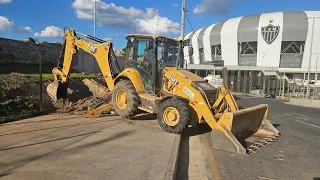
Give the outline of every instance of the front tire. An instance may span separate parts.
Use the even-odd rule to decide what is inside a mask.
[[[138,95],[133,84],[128,80],[122,80],[116,84],[112,95],[112,101],[115,111],[121,116],[127,118],[131,117],[137,114],[138,110],[138,107],[140,103],[140,100]]]
[[[158,121],[161,127],[164,131],[177,134],[181,134],[188,126],[190,122],[191,116],[188,105],[185,101],[179,99],[175,99],[171,98],[171,99],[166,100],[160,105],[159,110],[158,117]]]

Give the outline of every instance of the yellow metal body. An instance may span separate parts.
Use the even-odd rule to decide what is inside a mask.
[[[175,126],[179,123],[180,115],[178,110],[174,107],[168,107],[164,110],[163,117],[164,121],[167,125],[171,126]]]
[[[142,93],[145,91],[140,75],[137,70],[132,68],[128,68],[124,70],[114,78],[112,75],[109,58],[113,50],[111,42],[98,43],[94,43],[86,40],[82,38],[77,37],[74,29],[70,29],[65,32],[65,46],[64,51],[63,64],[62,69],[58,67],[53,68],[52,72],[54,76],[54,82],[50,83],[47,87],[47,93],[55,102],[58,98],[58,96],[62,90],[62,94],[66,93],[67,85],[69,81],[71,68],[72,63],[79,48],[90,54],[94,57],[97,62],[102,73],[109,90],[112,91],[117,81],[124,79],[128,79],[134,84],[135,88],[138,93]],[[85,116],[88,117],[95,117],[99,115],[102,111],[106,111],[108,106],[109,109],[111,106],[107,105],[102,105],[104,106],[94,109],[89,109]],[[120,96],[119,102],[124,109],[127,103],[126,101],[126,94],[121,94]]]
[[[215,103],[211,106],[207,97],[201,93],[201,91],[194,82],[201,82],[203,79],[189,71],[166,67],[163,72],[162,91],[168,94],[179,97],[188,101],[190,107],[194,110],[193,119],[198,123],[206,122],[212,129],[212,145],[217,148],[240,154],[245,154],[247,146],[247,139],[253,136],[260,136],[259,140],[266,137],[279,135],[278,130],[266,119],[268,110],[268,105],[264,104],[257,106],[240,110],[231,92],[223,86],[220,87]],[[269,132],[264,134],[260,132]]]
[[[124,91],[126,90],[122,90],[122,89],[118,91],[116,95],[116,102],[119,108],[121,109],[125,109],[127,107],[128,101],[128,97],[126,92]]]
[[[111,92],[114,88],[114,83],[113,79],[111,75],[111,70],[109,62],[109,57],[110,53],[112,50],[112,46],[111,42],[99,43],[93,43],[77,37],[74,30],[70,29],[65,32],[65,51],[64,56],[63,67],[62,69],[58,68],[54,68],[53,71],[54,76],[55,80],[60,80],[63,82],[68,82],[69,80],[70,73],[72,62],[74,59],[75,54],[77,53],[78,49],[81,49],[95,57],[101,71],[109,89]],[[58,77],[60,76],[61,78]]]
[[[109,89],[112,91],[116,83],[123,79],[131,80],[141,100],[141,104],[138,108],[147,112],[153,113],[157,112],[157,106],[160,106],[163,100],[174,97],[185,100],[189,104],[193,120],[198,123],[207,123],[212,129],[212,145],[217,148],[241,154],[246,153],[247,143],[247,139],[255,136],[259,139],[272,136],[277,136],[279,133],[267,119],[268,105],[262,105],[240,110],[231,92],[223,86],[220,87],[213,103],[212,102],[212,97],[208,97],[197,83],[206,83],[204,79],[187,70],[170,67],[165,67],[162,74],[162,81],[161,92],[156,95],[146,94],[140,73],[135,68],[127,68],[120,73],[116,78],[112,77],[109,61],[110,54],[112,51],[112,43],[108,42],[102,43],[93,43],[77,37],[72,29],[65,32],[65,48],[63,68],[54,68],[53,73],[56,81],[47,87],[52,93],[57,93],[57,89],[54,88],[62,82],[67,84],[69,80],[71,65],[77,50],[81,49],[89,53],[94,56],[100,68]],[[175,126],[179,123],[180,115],[178,110],[173,107],[168,107],[164,110],[163,117],[164,121],[169,126]],[[128,105],[128,98],[126,92],[119,90],[116,95],[116,100],[117,106],[123,109]],[[112,108],[112,104],[107,104],[94,109],[89,109],[85,116],[88,117],[97,117],[101,112]]]
[[[97,108],[88,108],[88,110],[84,113],[84,117],[89,118],[98,118],[102,112],[107,111],[113,108],[113,104],[111,103],[107,103],[109,104],[105,104]]]
[[[131,68],[127,68],[123,70],[114,80],[115,83],[119,81],[120,80],[125,78],[130,80],[133,84],[137,92],[137,93],[141,93],[145,92],[144,86],[141,79],[140,74],[136,69]]]

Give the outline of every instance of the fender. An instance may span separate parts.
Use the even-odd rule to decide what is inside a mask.
[[[144,86],[141,79],[140,74],[136,69],[131,68],[127,68],[121,72],[114,80],[114,84],[115,84],[119,81],[123,79],[129,79],[133,84],[137,92],[137,93],[141,93],[145,92]]]

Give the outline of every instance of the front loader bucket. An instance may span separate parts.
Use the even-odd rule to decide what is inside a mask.
[[[49,95],[52,100],[52,101],[56,102],[58,99],[62,98],[66,98],[67,94],[67,85],[65,83],[61,83],[61,81],[56,81],[56,80],[48,85],[46,90],[48,95]]]
[[[234,112],[228,112],[223,114],[218,121],[215,127],[211,133],[212,144],[215,148],[239,154],[246,154],[252,151],[251,147],[255,147],[259,148],[264,145],[272,141],[279,135],[279,131],[266,119],[268,109],[268,105],[263,104],[257,106],[244,109]]]

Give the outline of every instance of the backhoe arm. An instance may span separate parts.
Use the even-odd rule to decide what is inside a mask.
[[[110,59],[113,55],[112,44],[111,42],[93,43],[85,40],[76,36],[76,32],[72,29],[65,31],[65,46],[64,51],[63,66],[54,68],[53,71],[55,80],[60,80],[64,83],[68,83],[70,76],[71,67],[74,59],[75,59],[75,55],[79,48],[90,54],[94,56],[99,66],[105,80],[109,89],[112,90],[114,89],[113,74],[111,67],[112,62]],[[61,79],[58,79],[60,75]]]
[[[114,88],[114,82],[113,77],[120,73],[120,69],[115,57],[112,47],[112,42],[106,42],[102,40],[85,34],[79,33],[72,29],[68,29],[65,33],[62,51],[59,60],[58,67],[56,67],[51,71],[53,72],[55,81],[47,86],[47,92],[50,97],[55,101],[61,98],[65,98],[67,94],[67,89],[70,76],[71,68],[72,64],[79,49],[81,49],[86,52],[92,55],[96,60],[99,66],[107,85],[109,90],[112,91]],[[98,43],[95,43],[88,41],[83,38],[77,37],[78,34],[88,39],[93,40]],[[61,61],[63,61],[61,67]],[[113,72],[114,69],[117,72]]]

